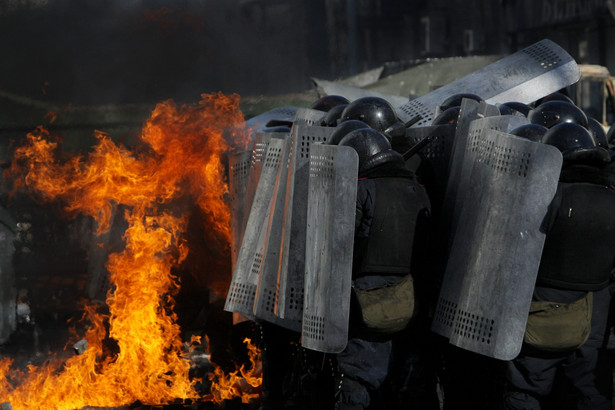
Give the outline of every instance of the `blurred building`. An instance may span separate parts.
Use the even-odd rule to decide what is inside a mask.
[[[327,5],[327,28],[330,33],[330,63],[333,72],[353,74],[389,61],[410,60],[438,57],[508,54],[546,38],[551,39],[568,51],[579,63],[605,65],[615,72],[615,44],[610,40],[615,38],[615,2],[608,0],[436,0],[429,1],[360,0],[325,0]]]
[[[551,39],[567,50],[578,62],[603,65],[615,72],[615,48],[608,40],[615,37],[614,0],[231,0],[107,0],[8,0],[0,3],[0,48],[9,64],[0,66],[0,90],[42,100],[74,105],[97,104],[153,103],[169,98],[195,102],[203,92],[219,91],[243,95],[293,93],[311,88],[310,77],[333,79],[349,76],[386,63],[440,57],[508,54],[545,38]]]

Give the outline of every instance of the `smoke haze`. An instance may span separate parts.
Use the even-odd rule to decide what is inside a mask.
[[[217,92],[247,94],[270,94],[300,91],[310,88],[306,50],[305,19],[301,17],[307,4],[300,0],[295,2],[228,0],[6,0],[0,4],[0,49],[5,54],[0,67],[0,89],[32,98],[75,104],[135,103],[154,102],[170,98],[182,101],[196,101],[201,93]]]

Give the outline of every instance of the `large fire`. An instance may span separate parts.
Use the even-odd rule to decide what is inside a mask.
[[[87,406],[115,407],[139,402],[152,405],[200,399],[189,376],[190,363],[185,357],[173,299],[181,284],[171,271],[187,256],[188,245],[182,235],[186,231],[185,203],[196,203],[206,216],[207,228],[215,230],[220,246],[230,253],[230,210],[225,198],[228,189],[225,179],[224,155],[234,148],[245,147],[247,134],[240,124],[245,123],[239,107],[239,96],[203,95],[198,104],[177,106],[171,100],[158,104],[141,131],[142,147],[130,150],[115,143],[105,134],[96,132],[97,144],[90,153],[59,161],[58,145],[44,128],[40,128],[28,135],[26,144],[16,149],[11,174],[16,188],[30,191],[47,201],[60,201],[69,213],[89,215],[97,222],[97,234],[109,230],[114,209],[123,204],[128,227],[124,235],[125,247],[121,252],[110,254],[106,265],[111,285],[106,301],[108,310],[103,313],[93,305],[86,306],[84,317],[90,324],[85,335],[87,349],[81,354],[65,359],[50,359],[41,367],[30,366],[24,373],[12,368],[12,359],[4,359],[0,364],[0,401],[10,402],[15,409],[51,408],[58,409],[77,409]],[[105,340],[113,340],[117,348],[112,352],[103,345]],[[218,373],[216,379],[223,383],[225,376]],[[260,380],[249,382],[258,386]]]

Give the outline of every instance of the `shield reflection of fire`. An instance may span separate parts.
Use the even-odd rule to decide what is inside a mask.
[[[65,161],[57,160],[57,143],[50,140],[48,132],[41,128],[28,135],[27,143],[16,150],[11,173],[17,189],[29,189],[47,201],[62,201],[67,211],[95,217],[99,234],[109,229],[114,206],[125,205],[128,225],[124,238],[126,245],[122,251],[110,255],[106,265],[110,275],[111,288],[107,296],[108,314],[102,315],[92,306],[86,306],[86,316],[91,324],[84,336],[88,347],[83,354],[64,360],[52,359],[39,368],[31,366],[24,374],[13,368],[9,357],[0,363],[0,401],[9,401],[15,409],[51,408],[58,409],[77,409],[87,406],[115,407],[140,402],[144,404],[161,404],[199,398],[189,377],[190,362],[182,357],[184,345],[173,307],[179,283],[170,271],[187,256],[188,245],[182,238],[187,222],[185,217],[177,212],[177,203],[186,202],[197,203],[206,216],[208,228],[216,231],[221,243],[228,252],[230,240],[230,210],[224,198],[227,190],[223,157],[230,149],[247,143],[238,96],[204,95],[198,104],[178,106],[170,101],[159,103],[145,124],[141,134],[143,146],[137,153],[117,145],[106,135],[97,132],[98,143],[87,156],[79,155]],[[114,339],[118,350],[111,354],[103,349],[104,338]],[[241,394],[233,380],[228,387],[213,386],[212,390],[225,389]],[[230,398],[227,392],[216,392],[213,399]],[[228,380],[218,372],[215,376],[222,386]],[[258,378],[248,382],[253,385],[261,383]]]

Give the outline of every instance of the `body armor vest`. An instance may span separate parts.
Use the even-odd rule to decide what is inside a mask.
[[[550,226],[548,230],[538,274],[537,284],[573,290],[594,291],[607,286],[615,261],[615,191],[603,185],[593,183],[579,182],[569,183],[561,181],[554,199]]]
[[[382,178],[374,178],[366,180],[368,190],[373,199],[374,208],[367,237],[356,239],[354,254],[354,276],[365,276],[370,274],[403,276],[411,272],[413,248],[416,228],[422,218],[428,217],[430,210],[430,204],[424,188],[419,185],[414,178],[396,177],[386,177]]]

